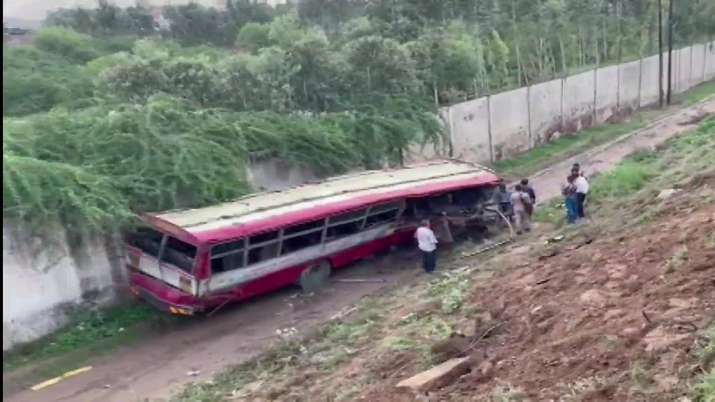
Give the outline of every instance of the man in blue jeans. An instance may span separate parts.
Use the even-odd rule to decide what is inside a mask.
[[[428,273],[432,273],[436,267],[436,246],[438,242],[434,233],[430,227],[430,223],[429,220],[423,220],[420,226],[415,233],[415,237],[418,243],[418,247],[422,253],[424,270]]]

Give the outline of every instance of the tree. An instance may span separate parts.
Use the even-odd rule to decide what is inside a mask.
[[[239,32],[236,43],[236,46],[243,50],[246,50],[254,53],[260,49],[269,46],[271,42],[269,38],[270,27],[265,24],[260,24],[251,22],[244,25]]]
[[[415,64],[406,48],[395,40],[373,35],[359,38],[349,42],[345,45],[342,51],[343,56],[350,67],[346,77],[349,84],[351,95],[366,94],[377,92],[388,94],[414,93],[418,90],[419,86],[416,76]]]

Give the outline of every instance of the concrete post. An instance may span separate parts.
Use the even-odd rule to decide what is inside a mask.
[[[688,88],[692,87],[692,81],[693,61],[693,45],[691,44],[689,48],[690,59],[689,66],[689,67]]]
[[[453,108],[450,106],[448,109],[448,123],[449,127],[448,148],[448,154],[451,159],[453,156],[453,135],[454,131],[453,114]]]
[[[707,44],[703,46],[703,63],[702,74],[702,78],[700,81],[700,83],[704,82],[706,77],[706,72],[707,62],[706,64],[707,56],[707,49],[709,45],[710,44]]]
[[[492,135],[492,128],[491,105],[491,95],[487,95],[487,110],[488,136],[489,148],[490,162],[494,162],[493,138]]]
[[[593,71],[594,71],[593,87],[593,93],[592,114],[592,119],[591,126],[594,126],[596,124],[597,112],[597,88],[598,84],[597,75],[598,67],[595,67]]]
[[[528,86],[527,87],[526,95],[527,105],[527,125],[529,141],[529,147],[531,150],[534,146],[534,141],[532,133],[531,114],[531,104],[530,95],[531,85],[530,85]]]
[[[563,133],[565,130],[564,108],[565,100],[565,96],[566,78],[562,76],[561,83],[560,105],[560,131]]]
[[[636,109],[641,107],[642,96],[641,91],[642,93],[642,71],[643,59],[642,54],[639,60],[639,72],[638,89],[637,104]]]

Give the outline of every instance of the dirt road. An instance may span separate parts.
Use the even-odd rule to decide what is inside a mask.
[[[39,391],[23,391],[3,398],[7,402],[54,401],[123,402],[164,400],[188,382],[207,380],[227,366],[239,363],[255,355],[277,339],[276,330],[293,327],[300,332],[308,331],[366,295],[372,294],[387,286],[410,282],[418,276],[417,262],[413,255],[402,252],[377,260],[365,261],[358,266],[338,272],[336,278],[357,277],[384,278],[385,283],[335,283],[312,297],[301,296],[296,290],[288,290],[264,297],[226,310],[209,319],[199,319],[176,331],[146,340],[131,348],[126,348],[93,363],[92,370]],[[672,137],[692,128],[694,119],[704,113],[715,113],[715,97],[695,106],[675,112],[643,129],[555,165],[531,177],[531,182],[537,190],[541,203],[560,195],[560,185],[574,162],[578,161],[589,176],[604,171],[635,151],[655,147]],[[191,371],[199,372],[197,376],[186,375]]]

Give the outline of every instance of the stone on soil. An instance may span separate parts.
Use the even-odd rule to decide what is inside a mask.
[[[451,359],[426,371],[420,373],[414,376],[404,380],[397,384],[397,389],[409,389],[418,392],[425,392],[446,385],[469,370],[471,361],[469,357]]]

